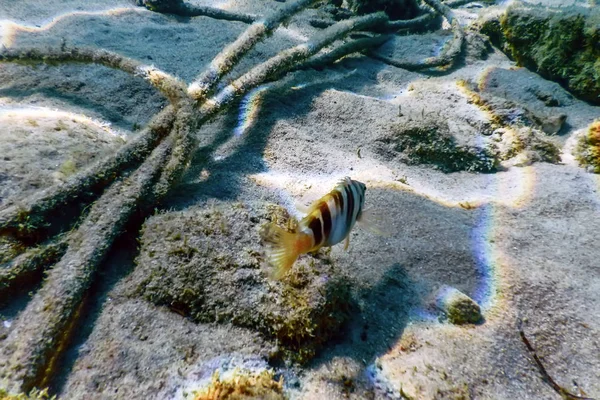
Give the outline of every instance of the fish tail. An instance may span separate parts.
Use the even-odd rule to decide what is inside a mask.
[[[264,238],[265,241],[269,243],[269,247],[266,252],[268,261],[273,267],[272,277],[279,280],[288,272],[297,259],[299,255],[308,252],[311,246],[309,235],[301,232],[290,232],[272,223],[268,228]]]

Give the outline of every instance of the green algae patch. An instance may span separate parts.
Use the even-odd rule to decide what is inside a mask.
[[[437,305],[446,315],[450,323],[458,325],[469,324],[474,324],[480,322],[483,318],[479,305],[471,298],[457,289],[448,286],[440,289],[440,295],[437,300]]]
[[[193,392],[193,400],[249,400],[254,399],[259,400],[284,400],[288,398],[284,393],[283,388],[283,378],[275,379],[274,372],[266,370],[258,372],[243,371],[238,369],[228,376],[221,377],[218,370],[213,374],[211,382],[206,388]]]
[[[350,294],[348,281],[325,254],[302,256],[282,281],[270,279],[271,267],[265,262],[260,234],[265,224],[275,220],[280,223],[289,218],[285,210],[277,206],[263,203],[247,205],[237,203],[191,209],[181,212],[170,212],[152,217],[144,224],[137,266],[128,283],[130,296],[140,296],[155,304],[164,306],[197,322],[229,323],[257,331],[276,342],[279,355],[302,363],[312,358],[320,346],[339,332],[350,312]]]
[[[588,128],[586,133],[579,138],[575,151],[575,156],[580,165],[591,172],[600,173],[600,120],[595,120]]]
[[[538,73],[544,77],[558,82],[580,98],[596,104],[600,104],[600,36],[600,9],[573,6],[556,9],[539,6],[517,4],[510,6],[500,20],[504,41],[504,49],[518,64]],[[489,23],[489,30],[494,37],[493,23]]]
[[[0,265],[8,262],[23,252],[25,248],[24,244],[16,239],[12,237],[8,236],[0,236]]]

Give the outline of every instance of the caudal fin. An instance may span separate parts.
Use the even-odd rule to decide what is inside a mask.
[[[274,269],[271,276],[275,279],[281,279],[292,266],[295,262],[300,254],[305,250],[306,235],[302,233],[290,232],[274,224],[270,224],[263,234],[263,239],[267,244],[267,252],[266,250],[267,259]]]

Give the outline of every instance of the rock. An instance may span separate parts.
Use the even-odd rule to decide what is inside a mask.
[[[527,74],[522,74],[521,69],[514,71],[492,68],[483,75],[478,84],[464,81],[459,83],[469,98],[470,102],[476,105],[489,115],[494,129],[491,136],[496,143],[497,156],[502,162],[502,167],[517,165],[529,165],[538,161],[556,163],[561,162],[560,147],[555,138],[548,137],[546,133],[556,133],[561,129],[567,118],[565,114],[545,106],[538,97],[557,99],[563,99],[559,92],[555,97],[550,90],[543,90],[537,85],[531,83],[518,93],[509,84],[511,77],[517,86],[527,79]],[[523,152],[528,153],[520,156],[518,160],[511,160]]]
[[[600,120],[595,120],[588,128],[586,133],[579,138],[575,151],[575,156],[580,165],[587,168],[591,172],[600,173]]]
[[[548,116],[539,120],[539,123],[541,127],[542,131],[550,135],[553,135],[559,133],[567,119],[567,114],[559,114],[557,115]]]
[[[471,298],[457,289],[449,286],[443,286],[440,290],[436,299],[436,306],[445,313],[449,321],[454,324],[459,325],[471,323],[473,324],[482,321],[482,315],[479,305]]]
[[[597,44],[600,40],[600,8],[596,7],[589,8],[576,6],[556,8],[555,9],[541,6],[527,5],[516,3],[508,8],[506,12],[500,19],[503,37],[506,42],[502,48],[519,64],[537,72],[544,77],[560,83],[580,98],[600,105],[600,49]],[[500,42],[495,35],[494,24],[490,22],[487,31],[492,34],[492,41]]]
[[[472,64],[480,60],[485,60],[492,49],[492,47],[486,37],[475,31],[468,30],[465,34],[465,40],[466,44],[465,53],[465,61],[467,65]]]
[[[130,295],[142,297],[158,305],[163,305],[198,322],[213,322],[228,323],[258,331],[267,337],[277,340],[283,353],[300,362],[306,361],[314,355],[318,347],[337,333],[346,319],[350,301],[348,283],[326,256],[302,256],[282,281],[275,281],[269,277],[271,268],[264,260],[260,236],[261,227],[272,220],[282,221],[289,218],[286,212],[280,207],[263,203],[249,205],[229,204],[156,215],[144,224],[140,253],[136,261],[137,267],[130,280]]]
[[[222,377],[236,368],[258,372],[267,369],[268,344],[261,340],[259,335],[246,329],[217,324],[197,324],[163,307],[158,307],[139,299],[128,299],[121,294],[122,282],[110,294],[109,301],[102,308],[84,344],[78,348],[77,355],[59,397],[65,399],[86,399],[108,397],[114,399],[184,399],[182,392],[190,393],[203,387],[205,383],[209,383],[214,372],[219,369]]]

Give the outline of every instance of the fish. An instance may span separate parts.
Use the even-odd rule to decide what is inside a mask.
[[[366,187],[364,183],[345,177],[337,183],[331,191],[313,203],[300,221],[292,221],[293,230],[289,231],[271,222],[262,236],[267,246],[266,258],[274,269],[272,275],[275,279],[281,279],[290,269],[301,254],[313,253],[324,247],[331,247],[345,240],[344,250],[348,249],[350,239],[349,235],[357,221],[361,221],[363,216]]]

